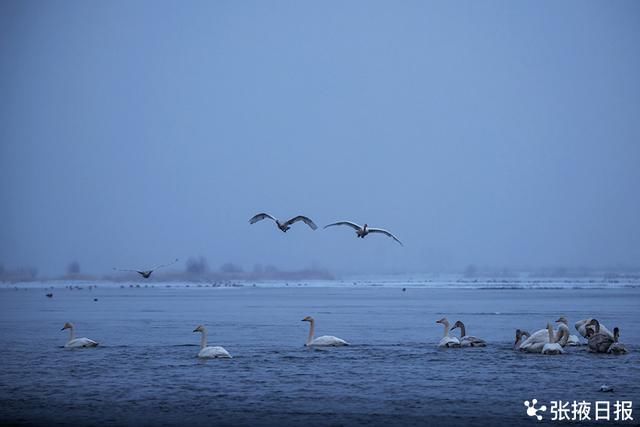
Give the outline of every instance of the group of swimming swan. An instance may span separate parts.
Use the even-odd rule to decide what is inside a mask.
[[[517,328],[514,349],[531,353],[539,353],[547,355],[555,355],[564,353],[563,347],[582,345],[578,337],[570,334],[566,317],[560,317],[557,321],[558,329],[555,333],[551,324],[547,323],[547,328],[539,330],[532,334]],[[612,333],[596,319],[586,319],[576,322],[575,329],[588,340],[588,347],[591,352],[615,354],[624,354],[628,352],[624,344],[619,342],[619,327],[614,328]],[[444,317],[435,322],[444,325],[444,335],[437,347],[450,348],[473,347],[485,347],[487,344],[485,340],[472,336],[467,335],[465,324],[459,320],[455,322],[451,329],[448,319]],[[305,346],[310,347],[335,347],[350,345],[346,340],[333,336],[321,336],[314,339],[315,325],[314,317],[308,316],[301,320],[309,323],[310,327]],[[192,331],[201,333],[200,351],[196,357],[201,358],[232,358],[229,352],[221,346],[207,346],[207,330],[203,325],[199,325]],[[67,322],[61,330],[70,329],[70,340],[66,343],[65,348],[88,348],[98,346],[98,342],[85,338],[75,338],[74,325]],[[449,336],[449,332],[460,327],[460,338]]]
[[[552,325],[548,323],[546,329],[541,329],[531,334],[526,331],[516,330],[514,349],[531,353],[540,353],[548,355],[555,355],[564,353],[564,346],[578,346],[582,344],[578,337],[570,334],[566,317],[560,317],[556,322],[559,328],[554,332]],[[621,354],[629,353],[627,349],[619,340],[620,329],[616,326],[612,333],[596,319],[591,318],[578,321],[574,326],[581,336],[587,339],[588,351],[596,353]]]
[[[309,334],[305,346],[312,347],[336,347],[350,345],[347,341],[334,336],[321,336],[314,339],[315,321],[313,317],[308,316],[301,320],[310,323]],[[192,331],[201,333],[200,351],[198,352],[197,357],[206,359],[219,358],[232,358],[229,352],[221,346],[207,346],[207,330],[203,325],[199,325]],[[98,346],[99,343],[88,338],[75,338],[74,324],[67,322],[61,330],[70,329],[70,340],[65,344],[64,348],[89,348]]]
[[[249,220],[249,224],[253,224],[264,219],[270,219],[274,221],[276,226],[283,232],[287,232],[294,223],[301,221],[308,225],[313,230],[317,230],[317,225],[308,217],[301,215],[292,218],[284,222],[267,213],[258,213]],[[381,233],[391,238],[401,245],[404,245],[397,237],[387,230],[379,228],[370,228],[367,223],[362,226],[356,223],[349,221],[339,221],[327,225],[323,228],[325,229],[329,227],[343,225],[348,226],[354,229],[357,237],[362,238],[366,237],[369,233]]]

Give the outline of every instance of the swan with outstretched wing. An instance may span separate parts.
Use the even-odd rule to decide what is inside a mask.
[[[134,272],[140,274],[143,278],[148,279],[154,271],[158,270],[158,269],[170,266],[178,262],[179,260],[177,257],[173,262],[166,264],[162,264],[148,270],[144,270],[124,269],[119,269],[114,267],[113,269],[117,271],[128,272]]]
[[[384,229],[378,228],[369,228],[367,223],[362,226],[350,221],[339,221],[334,223],[326,225],[324,229],[328,228],[328,227],[345,225],[353,228],[356,232],[357,237],[362,238],[366,237],[370,233],[381,233],[393,239],[397,242],[403,247],[403,244],[397,237],[390,232]]]
[[[274,221],[276,225],[281,231],[285,232],[290,229],[293,224],[300,221],[304,222],[307,225],[313,230],[317,230],[317,225],[309,218],[305,216],[301,215],[292,218],[285,222],[281,222],[273,216],[267,213],[258,213],[252,217],[249,221],[250,224],[253,224],[262,220],[266,219],[270,219]]]

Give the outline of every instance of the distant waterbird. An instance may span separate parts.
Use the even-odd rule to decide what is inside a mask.
[[[329,227],[343,225],[353,228],[356,232],[357,237],[362,238],[366,237],[369,233],[381,233],[393,239],[397,242],[402,246],[404,245],[397,237],[390,232],[384,229],[378,228],[372,228],[368,227],[368,224],[364,224],[364,226],[361,226],[353,222],[349,221],[339,221],[334,223],[326,225],[324,228],[325,229]]]
[[[166,264],[162,264],[148,270],[144,270],[124,269],[119,269],[114,267],[113,270],[125,272],[135,272],[141,275],[143,278],[148,279],[153,272],[161,268],[167,267],[172,265],[178,262],[179,260],[177,257],[173,262]]]
[[[287,232],[295,222],[301,221],[308,225],[312,230],[316,230],[317,226],[311,219],[305,216],[301,215],[292,218],[285,222],[281,222],[278,219],[267,213],[258,213],[249,220],[249,223],[252,224],[268,218],[274,221],[277,227],[283,232]]]
[[[460,328],[460,336],[459,340],[462,347],[485,347],[487,342],[483,340],[474,336],[470,336],[466,335],[466,329],[464,324],[461,320],[456,321],[451,330],[458,328]]]
[[[461,346],[460,340],[456,337],[449,336],[450,324],[447,318],[443,317],[435,322],[444,325],[444,334],[437,347],[456,348],[460,348]]]
[[[53,297],[53,294],[52,293],[48,293],[47,292],[46,297],[51,298]]]
[[[66,322],[61,330],[70,329],[70,337],[69,341],[65,344],[64,348],[89,348],[98,346],[98,342],[85,337],[79,338],[75,338],[74,324]]]

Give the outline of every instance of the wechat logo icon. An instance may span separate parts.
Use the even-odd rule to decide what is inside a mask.
[[[527,415],[531,417],[535,416],[539,421],[543,419],[542,415],[538,415],[538,411],[543,412],[547,409],[545,405],[543,405],[538,408],[535,407],[538,402],[537,399],[532,399],[531,403],[527,400],[528,401],[524,401],[524,406],[528,407],[527,408],[526,413],[527,411]]]

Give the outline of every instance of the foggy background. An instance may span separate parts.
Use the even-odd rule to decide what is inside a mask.
[[[36,267],[41,275],[61,274],[74,259],[86,272],[107,273],[112,267],[147,268],[177,258],[204,257],[213,269],[229,261],[250,269],[258,263],[284,269],[325,268],[337,274],[463,270],[468,264],[510,268],[640,266],[640,4],[636,2],[425,2],[169,1],[57,2],[4,0],[0,4],[0,262],[3,268]],[[313,232],[301,222],[285,234],[266,221],[249,226],[248,218],[263,210],[283,219],[306,214],[320,226],[343,219],[389,229],[405,243],[404,247],[379,234],[356,240],[352,229],[337,227]]]

